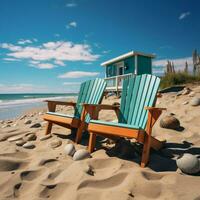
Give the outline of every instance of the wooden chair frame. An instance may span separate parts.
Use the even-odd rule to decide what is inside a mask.
[[[145,167],[149,160],[150,148],[151,147],[157,150],[158,150],[162,147],[162,143],[151,135],[153,126],[161,114],[163,110],[166,110],[166,108],[146,107],[144,109],[148,110],[148,118],[146,128],[145,130],[139,129],[140,130],[114,126],[99,124],[97,124],[89,123],[87,128],[90,134],[88,149],[90,153],[92,153],[94,149],[96,140],[96,135],[100,135],[105,137],[116,136],[131,138],[135,138],[138,142],[143,143],[143,149],[141,163],[141,167]],[[91,111],[96,112],[96,118],[98,118],[98,114],[100,110],[104,109],[109,110],[114,110],[119,118],[119,106],[106,105],[100,104],[102,105],[95,105],[83,104],[84,110],[84,114],[92,114]],[[84,120],[84,115],[83,118]]]

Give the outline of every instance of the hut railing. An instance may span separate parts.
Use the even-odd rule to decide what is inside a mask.
[[[128,74],[127,74],[115,76],[105,78],[105,80],[107,83],[107,85],[106,90],[109,91],[120,91],[122,89],[123,81],[123,80],[132,76],[134,76],[134,74],[130,73]]]

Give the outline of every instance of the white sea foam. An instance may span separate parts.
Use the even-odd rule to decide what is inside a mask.
[[[16,100],[8,101],[4,101],[0,100],[0,108],[8,108],[16,106],[20,106],[36,103],[40,103],[46,100],[52,100],[61,99],[72,98],[75,96],[68,96],[66,97],[60,96],[56,97],[46,97],[40,98],[24,99]]]

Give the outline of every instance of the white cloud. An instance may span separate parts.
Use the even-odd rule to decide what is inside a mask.
[[[166,65],[167,65],[167,61],[173,62],[175,67],[175,70],[184,70],[186,61],[187,61],[189,70],[190,71],[192,70],[193,62],[192,57],[183,57],[185,58],[171,59],[164,59],[153,61],[152,65],[153,67],[153,72],[156,73],[164,73]]]
[[[35,67],[41,69],[51,69],[55,67],[53,64],[49,63],[38,63],[40,64],[36,64]]]
[[[39,86],[34,85],[30,84],[20,83],[22,84],[0,84],[0,93],[30,93],[39,92],[43,92],[47,91],[47,88],[46,87],[41,85]]]
[[[77,22],[73,21],[69,23],[68,23],[66,27],[68,29],[72,28],[76,28],[77,26]]]
[[[7,50],[14,51],[19,51],[23,49],[23,47],[11,44],[7,43],[2,43],[1,45],[0,43],[0,48],[9,49]]]
[[[54,63],[60,66],[65,66],[65,63],[64,62],[59,60],[55,60]]]
[[[100,73],[96,72],[92,72],[80,71],[70,71],[72,72],[68,72],[58,76],[58,78],[76,78],[89,77],[93,77],[98,75]]]
[[[3,58],[3,60],[8,61],[21,61],[19,59],[11,58]]]
[[[32,41],[28,39],[24,40],[25,39],[20,39],[17,43],[21,45],[28,44],[32,43]]]
[[[73,7],[76,7],[78,5],[75,3],[68,3],[67,2],[66,7],[71,7],[69,8]]]
[[[38,46],[22,46],[5,43],[0,44],[0,48],[3,48],[9,50],[9,51],[6,55],[12,58],[17,59],[27,59],[30,61],[28,62],[36,61],[40,62],[43,61],[50,62],[48,61],[58,62],[56,63],[62,66],[64,61],[82,61],[89,62],[94,61],[98,59],[100,55],[97,55],[93,54],[90,45],[86,44],[74,44],[73,42],[67,41],[57,41],[55,42],[51,42],[43,43],[42,45]],[[52,63],[51,66],[48,63],[48,67],[49,69],[52,67]],[[36,63],[31,63],[34,64]]]
[[[106,50],[102,51],[103,54],[107,54],[111,52],[111,50]]]
[[[29,63],[34,65],[35,64],[39,64],[41,62],[38,61],[33,60],[29,61]]]
[[[88,65],[94,64],[91,62],[86,62],[83,64]]]
[[[179,20],[182,20],[190,15],[190,12],[183,12],[185,13],[181,13],[179,17]]]
[[[76,86],[81,84],[81,82],[64,82],[63,85],[72,86]]]

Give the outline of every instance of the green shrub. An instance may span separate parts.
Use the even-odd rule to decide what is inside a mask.
[[[165,75],[165,76],[161,78],[161,82],[160,87],[163,88],[169,87],[175,85],[180,85],[190,83],[199,82],[200,80],[200,74],[195,76],[191,74],[189,74],[185,72],[178,72],[176,73],[169,73]]]

